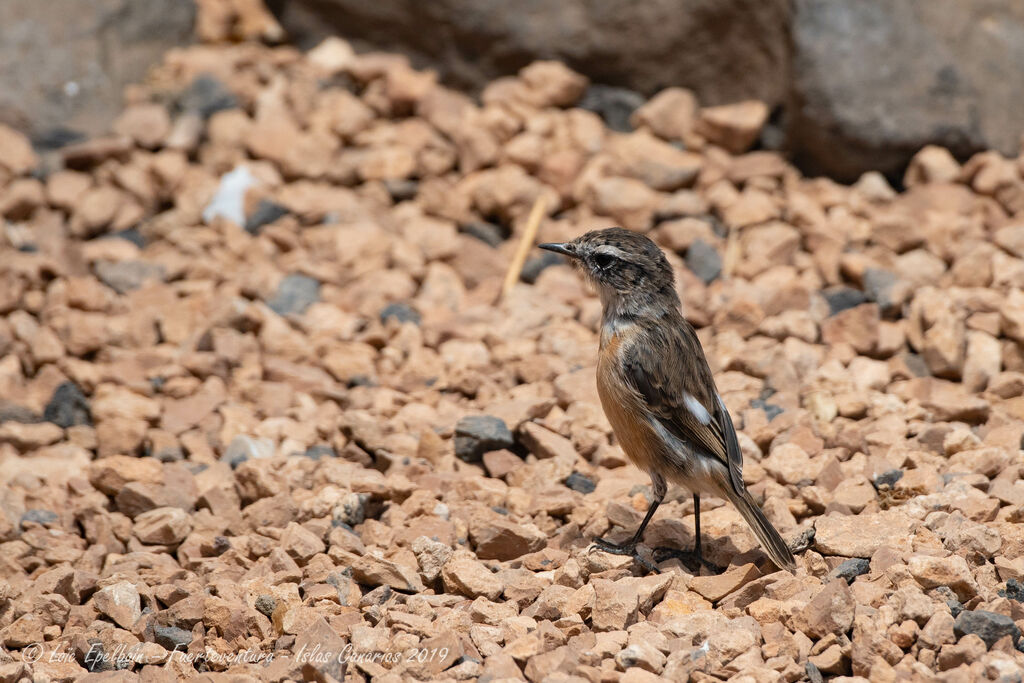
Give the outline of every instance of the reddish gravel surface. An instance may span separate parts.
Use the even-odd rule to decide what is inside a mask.
[[[775,152],[753,151],[768,113],[757,101],[703,109],[686,90],[665,90],[633,114],[634,133],[612,133],[596,113],[574,108],[589,84],[557,63],[538,63],[488,86],[479,103],[446,89],[393,54],[355,54],[333,39],[305,55],[291,48],[207,45],[172,52],[144,85],[130,90],[113,135],[38,156],[18,133],[0,128],[0,681],[95,680],[282,680],[785,681],[851,676],[875,680],[1020,681],[1024,655],[1016,649],[1024,621],[1024,458],[1024,162],[983,152],[961,166],[942,148],[921,150],[897,192],[876,173],[850,187],[803,177]],[[652,574],[631,559],[587,550],[593,537],[631,534],[648,505],[649,479],[627,463],[597,402],[594,374],[600,304],[571,269],[546,252],[532,251],[519,285],[495,304],[527,216],[538,197],[547,202],[538,240],[560,241],[616,224],[649,234],[669,253],[687,316],[696,325],[744,448],[746,484],[797,553],[797,575],[774,571],[736,511],[714,499],[703,504],[704,547],[720,576],[666,558]],[[640,549],[692,547],[694,518],[689,495],[671,488]]]

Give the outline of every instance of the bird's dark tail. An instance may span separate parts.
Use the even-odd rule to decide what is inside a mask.
[[[777,567],[795,573],[796,566],[795,559],[790,549],[778,532],[769,521],[746,489],[738,493],[729,486],[728,491],[730,500],[740,513],[757,537],[762,547]]]

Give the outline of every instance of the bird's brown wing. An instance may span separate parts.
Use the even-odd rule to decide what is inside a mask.
[[[627,375],[653,415],[669,432],[686,443],[696,446],[699,451],[716,458],[728,467],[733,488],[739,493],[745,489],[742,478],[742,455],[730,415],[718,395],[711,372],[695,332],[687,322],[680,318],[677,323],[649,326],[636,343],[631,344],[624,356]],[[709,417],[707,424],[687,404],[687,394],[700,403]]]

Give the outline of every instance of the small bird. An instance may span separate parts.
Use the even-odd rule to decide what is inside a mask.
[[[540,244],[540,248],[565,255],[596,288],[603,307],[597,375],[597,387],[602,406],[627,457],[651,476],[654,498],[635,535],[624,544],[597,539],[595,545],[613,553],[631,555],[667,491],[667,481],[680,485],[692,492],[695,511],[695,556],[702,564],[700,528],[700,494],[712,494],[731,501],[744,518],[773,562],[780,568],[795,571],[793,553],[747,491],[742,476],[742,456],[734,425],[718,391],[702,348],[693,327],[683,317],[671,267],[661,250],[648,237],[620,228],[591,231],[570,242]]]

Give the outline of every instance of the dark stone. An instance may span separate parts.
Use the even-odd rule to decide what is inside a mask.
[[[521,273],[521,280],[529,284],[534,284],[542,271],[551,266],[567,262],[562,256],[556,253],[544,251],[541,255],[528,259],[525,263]]]
[[[383,182],[393,202],[397,203],[414,199],[418,192],[418,181],[411,179],[386,179]]]
[[[751,407],[762,409],[766,414],[768,421],[770,421],[783,412],[783,409],[777,405],[768,403],[763,399],[759,398],[751,401],[750,403]]]
[[[902,478],[904,474],[903,470],[897,469],[891,469],[876,476],[873,481],[873,484],[876,489],[887,488],[891,488]]]
[[[269,618],[271,618],[273,613],[277,606],[277,602],[275,598],[270,595],[264,594],[257,597],[254,604],[255,609]]]
[[[789,124],[790,144],[797,164],[812,174],[825,174],[844,182],[856,180],[865,170],[876,170],[897,178],[914,153],[929,143],[940,145],[962,159],[981,149],[996,149],[1011,157],[1019,152],[1019,136],[1024,124],[1024,90],[1003,86],[1024,81],[1024,3],[1004,0],[981,4],[955,0],[863,0],[856,2],[821,2],[817,0],[795,0],[792,30],[793,86]]]
[[[956,618],[954,624],[954,632],[959,639],[968,634],[978,635],[986,644],[989,649],[998,640],[1008,635],[1012,637],[1015,646],[1021,635],[1020,629],[1016,625],[1011,617],[993,612],[982,610],[964,610]]]
[[[233,109],[238,107],[238,101],[234,94],[217,78],[209,74],[200,74],[192,82],[178,97],[178,105],[182,110],[195,112],[205,119],[219,111]]]
[[[178,462],[185,459],[185,454],[183,450],[180,446],[170,446],[150,454],[151,456],[165,463]]]
[[[110,234],[109,238],[123,239],[132,243],[141,249],[146,246],[146,239],[137,228],[131,228]]]
[[[314,460],[319,460],[322,458],[336,458],[338,455],[334,448],[325,444],[316,444],[309,447],[304,453],[305,456]]]
[[[300,314],[313,303],[319,299],[320,282],[315,279],[301,274],[292,274],[283,278],[275,294],[266,304],[279,315]]]
[[[805,669],[809,683],[824,683],[824,678],[822,673],[816,665],[810,661],[806,661]]]
[[[491,506],[491,510],[499,514],[504,516],[508,516],[509,512],[507,508],[500,506]]]
[[[495,224],[482,221],[474,221],[460,226],[460,231],[476,238],[494,248],[499,247],[506,238],[507,233],[502,227]]]
[[[844,286],[837,286],[822,291],[822,294],[828,303],[830,311],[830,315],[835,315],[843,311],[857,306],[868,301],[865,293],[859,290]]]
[[[963,604],[958,600],[954,599],[946,600],[946,604],[950,611],[951,615],[955,618],[959,616],[964,610]]]
[[[58,386],[50,400],[44,409],[43,419],[64,428],[79,425],[92,425],[89,401],[76,384],[72,382],[65,382]]]
[[[154,641],[159,645],[172,652],[176,651],[185,652],[192,640],[192,633],[188,630],[172,626],[161,626],[159,625],[154,627]]]
[[[98,278],[121,295],[138,289],[148,280],[164,281],[165,271],[162,265],[136,260],[114,262],[101,260],[95,263],[93,268]]]
[[[102,642],[98,639],[94,638],[90,638],[86,642],[84,647],[80,646],[75,649],[76,658],[80,665],[90,672],[93,673],[113,670],[117,660],[115,656],[111,656],[107,654]]]
[[[566,479],[564,483],[569,488],[584,494],[592,493],[596,488],[595,482],[585,475],[574,470]]]
[[[60,126],[54,126],[34,133],[31,138],[32,146],[39,151],[47,151],[59,149],[65,146],[85,141],[89,138],[85,133]]]
[[[231,542],[229,538],[222,535],[218,535],[214,537],[214,542],[213,546],[214,556],[219,556],[231,548]]]
[[[625,88],[600,84],[591,84],[576,107],[598,114],[604,121],[608,128],[621,132],[629,132],[634,129],[630,123],[630,117],[634,111],[645,103],[646,99],[638,92]]]
[[[897,276],[892,272],[884,269],[870,268],[863,273],[863,282],[864,290],[868,300],[878,304],[883,314],[889,312],[896,307],[892,297],[892,289],[897,281]]]
[[[705,283],[709,283],[718,278],[722,270],[722,260],[716,249],[702,240],[696,239],[689,247],[686,252],[685,261],[687,268]]]
[[[843,562],[831,571],[829,577],[833,579],[836,578],[842,578],[849,584],[853,582],[857,576],[868,573],[870,569],[870,560],[863,558],[851,558]]]
[[[1006,589],[997,591],[999,595],[1019,602],[1024,602],[1024,585],[1015,579],[1011,578],[1006,581]]]
[[[389,318],[396,318],[400,323],[411,322],[419,326],[421,320],[419,312],[404,302],[396,302],[387,305],[380,311],[379,316],[382,323],[386,323]]]
[[[513,436],[504,421],[499,418],[491,416],[470,416],[460,419],[455,428],[455,455],[466,462],[478,462],[487,451],[512,448],[515,443]]]
[[[262,199],[252,213],[246,220],[245,229],[250,234],[257,235],[263,226],[269,224],[290,213],[287,207],[266,199]]]
[[[29,509],[21,516],[20,521],[21,529],[25,528],[26,523],[34,523],[44,526],[57,522],[59,518],[57,514],[51,510],[39,509]]]
[[[813,526],[808,526],[802,530],[798,536],[789,542],[789,546],[792,552],[796,554],[802,553],[809,549],[813,543],[817,532]]]

